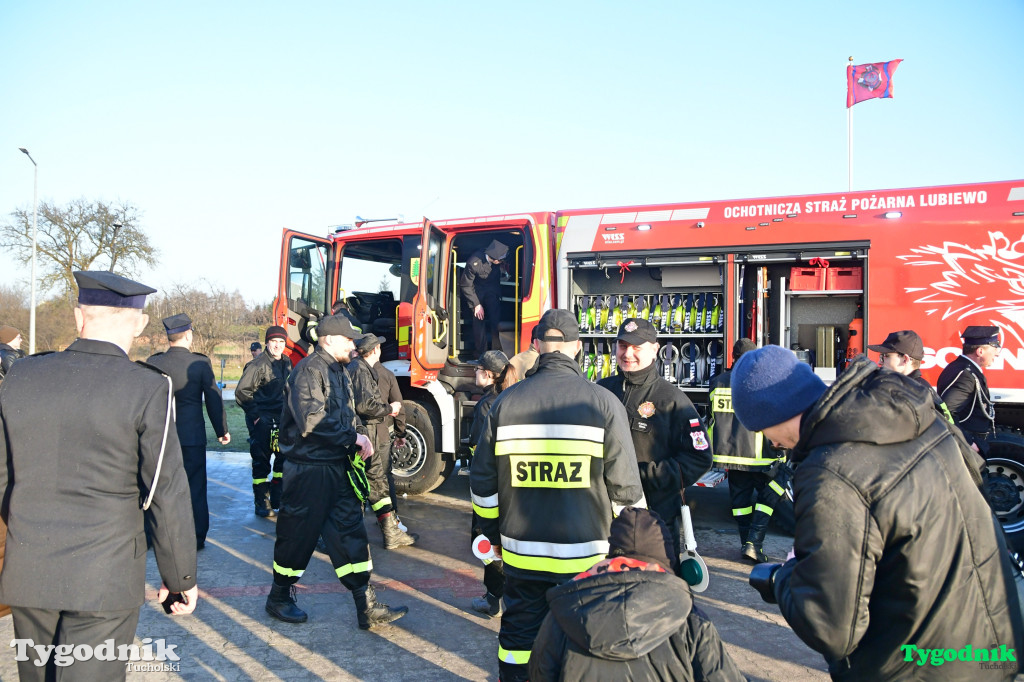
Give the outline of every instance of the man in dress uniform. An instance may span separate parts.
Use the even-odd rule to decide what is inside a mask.
[[[469,258],[460,279],[459,285],[468,309],[473,311],[473,331],[475,352],[478,357],[490,348],[489,343],[496,349],[500,349],[500,342],[498,338],[498,327],[500,320],[500,298],[501,264],[508,255],[508,246],[494,239],[486,249],[475,251]]]
[[[170,345],[168,351],[150,356],[146,361],[171,377],[174,391],[174,418],[191,496],[197,546],[197,550],[203,549],[209,526],[209,512],[207,499],[206,432],[203,416],[203,402],[219,442],[226,445],[230,442],[220,388],[217,384],[211,362],[207,356],[189,351],[193,341],[192,320],[183,313],[162,320]]]
[[[366,629],[395,620],[408,613],[407,606],[393,609],[377,601],[369,582],[372,566],[360,500],[351,480],[358,475],[356,459],[364,461],[373,456],[373,441],[356,430],[358,424],[349,376],[343,367],[351,360],[354,339],[361,335],[341,315],[325,317],[319,324],[316,350],[298,363],[286,382],[286,406],[282,414],[281,449],[285,457],[284,491],[274,550],[273,583],[265,607],[270,616],[289,623],[305,622],[308,615],[296,606],[293,587],[307,568],[318,538],[322,536],[336,574],[343,585],[353,592],[359,628]]]
[[[267,329],[265,337],[266,350],[245,366],[235,391],[235,401],[245,412],[247,426],[251,423],[250,444],[253,477],[252,481],[256,515],[263,517],[273,516],[280,506],[283,460],[274,442],[284,402],[284,387],[291,368],[291,360],[283,356],[287,335],[286,330],[280,326],[272,326]],[[275,459],[271,468],[271,456]]]
[[[993,363],[1000,350],[998,326],[968,326],[962,334],[963,344],[962,354],[947,365],[940,374],[937,384],[938,395],[945,403],[953,417],[954,424],[960,428],[967,441],[984,456],[988,450],[987,441],[994,431],[994,404],[991,398],[983,370]]]
[[[163,582],[158,599],[177,598],[170,608],[173,614],[192,613],[197,602],[195,534],[178,438],[171,423],[173,399],[172,380],[152,368],[128,361],[128,351],[149,320],[142,312],[146,296],[156,290],[109,272],[74,272],[80,293],[74,314],[79,338],[64,351],[19,360],[0,388],[0,460],[0,489],[3,493],[2,515],[8,526],[5,563],[0,578],[0,602],[12,605],[15,637],[32,640],[36,645],[100,645],[111,639],[115,648],[132,644],[145,592],[146,552],[144,517],[149,517],[155,556]],[[69,675],[78,680],[125,680],[125,662],[94,659],[73,662]],[[57,672],[51,656],[46,666],[38,666],[33,655],[18,663],[22,681],[52,679]]]

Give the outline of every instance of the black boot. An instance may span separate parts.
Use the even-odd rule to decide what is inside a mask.
[[[363,586],[352,591],[357,613],[358,624],[361,629],[370,629],[376,626],[392,622],[404,616],[408,611],[408,607],[402,606],[393,609],[384,604],[377,601],[375,591],[372,586]]]
[[[418,535],[404,532],[398,527],[394,512],[390,512],[378,517],[378,524],[381,530],[383,537],[383,547],[386,549],[393,549],[413,545],[418,538]]]
[[[281,505],[281,499],[283,486],[281,477],[274,477],[269,484],[269,493],[270,507],[275,511],[279,510]]]
[[[740,539],[741,546],[747,542],[750,527],[749,522],[745,524],[738,524],[738,531]]]
[[[265,609],[272,616],[284,622],[293,623],[299,623],[306,622],[308,617],[306,613],[297,607],[295,597],[295,585],[280,585],[273,583],[267,599]]]
[[[275,516],[274,511],[268,500],[268,495],[270,484],[264,481],[263,483],[253,484],[255,511],[255,515],[265,518]]]
[[[742,547],[741,553],[743,557],[754,563],[767,563],[769,560],[762,547],[768,524],[770,521],[770,516],[758,510],[754,512],[747,538]]]
[[[488,592],[484,596],[472,598],[471,607],[476,611],[482,613],[491,617],[500,616],[502,613],[501,599]]]

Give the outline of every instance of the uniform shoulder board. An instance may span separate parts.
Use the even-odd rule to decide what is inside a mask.
[[[26,357],[40,357],[55,353],[58,351],[52,350],[47,350],[45,351],[40,351],[31,355]]]
[[[163,352],[154,353],[154,354],[149,357],[152,358],[163,356],[166,352],[167,351],[161,351]]]
[[[209,356],[205,355],[205,354],[193,351],[192,350],[192,354],[208,359],[209,359]]]
[[[144,361],[138,360],[134,363],[146,368],[165,376],[168,376],[163,370],[159,368]]]

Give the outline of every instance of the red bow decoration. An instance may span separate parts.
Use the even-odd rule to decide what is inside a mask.
[[[622,261],[618,261],[617,264],[620,270],[620,285],[624,282],[625,273],[630,271],[630,266],[634,264],[633,259],[625,263]]]
[[[817,257],[811,259],[808,261],[810,265],[825,268],[829,268],[829,261],[824,258]]]

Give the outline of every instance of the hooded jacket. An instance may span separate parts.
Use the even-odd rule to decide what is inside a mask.
[[[782,614],[803,642],[824,655],[834,679],[941,679],[968,680],[1013,678],[1013,670],[983,669],[975,662],[947,662],[941,667],[919,666],[908,645],[921,649],[990,650],[1002,646],[1023,652],[1019,609],[1002,533],[969,472],[952,433],[938,416],[929,389],[911,378],[880,369],[863,357],[856,360],[804,415],[793,457],[798,464],[794,480],[796,525],[795,556],[774,574],[775,594]]]
[[[601,564],[571,581],[548,590],[549,611],[536,638],[530,657],[530,679],[534,682],[549,680],[716,680],[725,681],[746,679],[726,652],[715,626],[693,605],[689,587],[672,573],[650,570],[654,565],[636,561],[624,570],[595,571]]]

